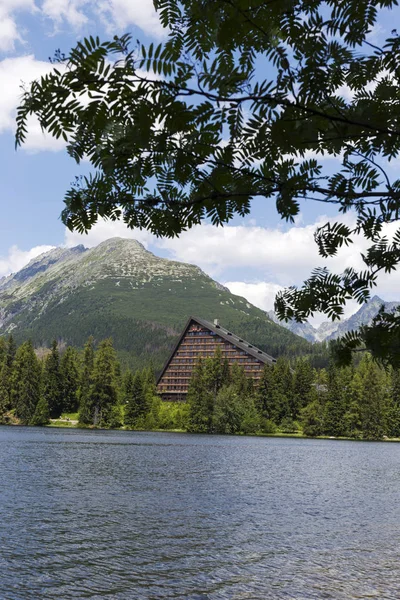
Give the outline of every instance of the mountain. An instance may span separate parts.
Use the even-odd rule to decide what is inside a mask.
[[[362,305],[358,311],[350,317],[341,321],[327,321],[322,323],[318,328],[314,328],[309,322],[297,323],[293,321],[286,323],[279,321],[273,310],[268,312],[269,317],[276,323],[281,325],[290,331],[306,339],[311,342],[329,341],[342,336],[352,330],[357,330],[360,326],[370,324],[383,304],[388,312],[399,306],[400,302],[385,302],[376,295],[366,303]]]
[[[81,348],[90,334],[97,340],[112,336],[121,357],[136,367],[152,360],[156,368],[161,366],[177,339],[188,317],[194,315],[210,320],[218,318],[224,326],[253,343],[274,356],[308,354],[311,347],[308,342],[274,323],[265,312],[252,305],[244,298],[235,295],[208,276],[197,266],[173,261],[155,256],[135,240],[112,238],[89,250],[79,246],[69,249],[57,248],[34,259],[21,271],[0,280],[0,335],[7,335],[12,332],[18,342],[30,337],[36,345],[49,345],[53,339],[60,339]]]
[[[314,327],[308,322],[303,323],[299,323],[295,321],[284,322],[280,321],[273,310],[267,311],[267,313],[271,320],[285,328],[295,334],[302,337],[307,340],[311,342],[316,342],[316,331]]]
[[[376,316],[382,304],[384,305],[386,310],[390,311],[399,306],[400,302],[386,302],[377,296],[375,296],[363,305],[361,307],[357,312],[347,319],[337,323],[337,327],[334,331],[327,335],[326,339],[328,340],[335,339],[342,336],[349,331],[358,329],[362,325],[367,325],[371,323],[373,318]]]

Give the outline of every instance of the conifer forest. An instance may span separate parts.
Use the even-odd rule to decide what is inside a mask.
[[[182,430],[194,433],[294,435],[338,437],[373,440],[400,438],[400,371],[382,368],[366,353],[356,365],[339,367],[332,362],[326,369],[314,369],[305,358],[291,360],[281,357],[274,366],[265,366],[259,386],[255,386],[238,364],[230,366],[218,352],[211,358],[199,358],[194,369],[186,402],[162,402],[156,391],[156,375],[151,365],[135,372],[122,370],[110,338],[95,344],[93,338],[89,338],[83,350],[61,346],[54,341],[50,350],[36,350],[30,340],[17,347],[11,335],[7,340],[0,338],[0,424],[39,425],[59,425],[72,424],[81,427],[117,428],[144,430]]]

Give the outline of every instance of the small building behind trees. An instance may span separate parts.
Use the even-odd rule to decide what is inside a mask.
[[[157,381],[157,391],[164,401],[185,401],[193,371],[197,361],[201,357],[205,358],[214,356],[216,351],[220,349],[222,357],[230,367],[236,363],[244,369],[245,374],[257,384],[261,377],[265,364],[272,365],[276,363],[276,359],[233,333],[223,328],[216,319],[213,323],[197,317],[190,317],[177,343],[163,369]]]

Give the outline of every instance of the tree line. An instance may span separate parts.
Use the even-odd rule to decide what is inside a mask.
[[[68,347],[61,353],[55,340],[45,359],[39,359],[31,341],[26,341],[17,348],[12,336],[7,341],[0,337],[0,423],[18,423],[26,425],[44,425],[49,423],[51,419],[58,419],[64,414],[71,415],[76,413],[80,426],[116,427],[154,428],[158,422],[150,417],[160,402],[155,393],[155,378],[151,367],[134,373],[127,371],[123,376],[111,339],[102,340],[96,350],[93,338],[89,338],[82,353],[72,347]]]
[[[326,369],[314,369],[305,358],[291,362],[282,356],[274,366],[265,365],[258,385],[248,378],[240,364],[229,365],[218,347],[214,357],[199,359],[194,368],[186,403],[162,402],[156,391],[155,374],[151,367],[122,373],[111,338],[101,341],[96,348],[92,336],[81,351],[69,346],[61,352],[55,340],[44,358],[39,358],[31,342],[27,341],[17,347],[11,335],[8,340],[0,339],[0,423],[18,423],[26,425],[44,425],[64,414],[68,419],[73,414],[80,426],[137,429],[178,429],[196,433],[243,434],[268,433],[302,433],[308,436],[349,437],[359,439],[376,439],[400,437],[400,371],[380,368],[367,353],[357,366],[339,368],[333,363]]]
[[[265,365],[259,385],[254,387],[252,380],[247,379],[243,370],[235,363],[231,368],[217,352],[214,357],[198,361],[192,378],[188,395],[188,430],[193,432],[216,433],[302,433],[309,436],[349,437],[359,439],[381,439],[385,437],[400,437],[400,372],[392,369],[386,370],[379,367],[368,354],[355,366],[340,368],[333,363],[326,369],[314,370],[306,359],[299,359],[293,365],[286,358],[279,358],[274,366]]]

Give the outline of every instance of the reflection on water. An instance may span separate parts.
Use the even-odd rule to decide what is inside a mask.
[[[399,599],[400,595],[400,445],[310,440],[181,435],[177,434],[36,429],[0,427],[0,598],[5,600],[90,598],[131,599],[233,599],[237,600],[292,599]]]

